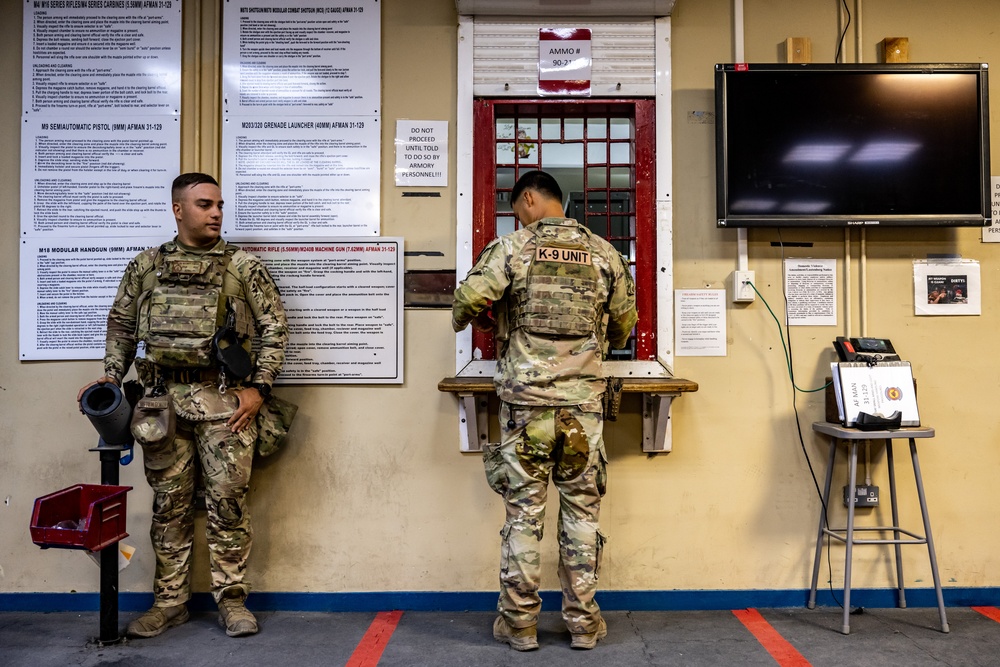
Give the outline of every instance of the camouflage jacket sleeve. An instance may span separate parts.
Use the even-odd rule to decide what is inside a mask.
[[[638,320],[635,293],[635,284],[627,265],[620,254],[615,253],[615,258],[612,262],[614,281],[609,297],[608,306],[609,319],[607,333],[607,340],[612,347],[618,349],[625,347],[631,332]]]
[[[282,369],[288,340],[288,327],[285,311],[277,287],[269,273],[258,257],[248,253],[244,253],[236,268],[243,281],[244,294],[253,316],[259,343],[256,368],[251,382],[272,384]]]
[[[142,289],[142,280],[145,272],[152,269],[156,248],[144,252],[132,259],[126,268],[107,320],[106,345],[104,360],[105,375],[113,378],[120,383],[130,368],[136,354],[136,330],[138,307]]]
[[[452,325],[456,332],[462,330],[494,301],[501,300],[510,282],[509,267],[509,248],[506,247],[504,238],[499,238],[490,243],[483,251],[476,263],[454,292]]]

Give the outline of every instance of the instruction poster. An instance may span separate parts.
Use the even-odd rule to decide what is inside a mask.
[[[103,119],[81,116],[70,120],[48,116],[31,115],[22,122],[21,187],[21,235],[60,238],[69,236],[112,237],[126,235],[172,236],[176,228],[170,204],[169,185],[177,174],[180,149],[179,119],[175,117],[121,116]]]
[[[23,3],[23,30],[20,202],[19,358],[23,360],[100,359],[103,355],[106,318],[125,265],[137,252],[173,236],[175,230],[168,189],[180,165],[181,7],[180,0],[146,0],[142,2],[35,0]]]
[[[177,0],[159,0],[137,3],[97,0],[82,2],[38,0],[24,4],[21,147],[21,237],[110,237],[170,233],[174,225],[167,190],[180,165],[181,3]]]
[[[54,240],[35,237],[21,240],[21,268],[19,332],[21,360],[51,360],[102,359],[104,355],[107,317],[123,273],[129,261],[137,254],[153,244],[146,238],[111,239],[75,238]]]
[[[320,117],[307,119],[257,120],[227,119],[223,135],[223,168],[226,176],[222,183],[223,197],[227,204],[222,233],[229,239],[265,238],[284,239],[296,237],[377,235],[379,231],[380,127],[372,119],[361,117]]]
[[[261,257],[278,286],[287,313],[290,335],[285,366],[278,383],[403,383],[403,238],[346,239],[334,242],[240,243],[240,247]],[[20,360],[102,359],[104,354],[106,321],[125,267],[136,254],[153,245],[143,238],[93,240],[84,238],[55,241],[23,239],[23,276],[20,301]]]
[[[145,0],[141,2],[123,2],[119,0],[88,0],[84,3],[52,0],[35,0],[24,4],[22,100],[26,113],[65,116],[121,114],[140,115],[178,115],[180,111],[181,63],[181,0]]]
[[[380,63],[380,3],[376,0],[233,0],[225,3],[223,21],[223,94],[224,114],[228,116],[266,115],[287,117],[297,115],[372,116],[380,113],[381,68]]]
[[[240,244],[244,249],[262,258],[279,288],[288,318],[290,335],[285,366],[279,379],[281,383],[387,383],[402,384],[403,377],[403,239],[386,237],[375,240],[352,238],[323,242]]]
[[[327,0],[233,0],[223,5],[223,81],[222,174],[223,196],[228,206],[224,234],[235,240],[257,238],[376,236],[380,233],[381,131],[380,3],[376,0],[353,0],[347,3]]]

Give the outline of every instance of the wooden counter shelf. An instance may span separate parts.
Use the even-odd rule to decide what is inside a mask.
[[[671,430],[669,426],[670,410],[673,399],[684,393],[698,391],[698,384],[688,379],[669,377],[622,377],[623,383],[622,393],[642,393],[643,408],[642,413],[643,434],[642,451],[649,453],[662,453],[671,451]],[[471,452],[482,451],[483,446],[488,440],[488,397],[496,392],[491,376],[461,376],[444,378],[438,384],[438,391],[457,394],[460,404],[460,416],[465,428],[461,450]]]

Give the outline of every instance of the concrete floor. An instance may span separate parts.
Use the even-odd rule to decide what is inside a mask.
[[[357,667],[433,666],[440,667],[539,665],[546,667],[626,666],[639,665],[730,666],[812,665],[818,667],[878,667],[890,665],[1000,666],[1000,624],[967,607],[949,607],[950,634],[940,632],[937,608],[869,609],[851,617],[851,635],[840,634],[841,609],[759,609],[765,620],[802,655],[806,662],[778,662],[730,611],[652,612],[605,612],[610,634],[592,651],[571,651],[569,637],[557,612],[544,612],[539,624],[540,650],[521,654],[492,639],[493,612],[404,612],[378,662],[353,660]],[[98,612],[1,612],[0,617],[0,667],[51,667],[112,665],[182,667],[241,665],[295,667],[347,665],[375,618],[375,613],[259,612],[261,631],[256,637],[228,638],[217,623],[217,613],[193,612],[191,621],[154,639],[132,640],[113,646],[97,646],[90,642],[100,633]],[[138,614],[122,611],[119,618],[121,627]]]

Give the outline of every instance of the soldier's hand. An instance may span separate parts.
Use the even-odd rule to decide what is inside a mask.
[[[239,402],[238,408],[230,419],[227,424],[234,433],[240,432],[254,420],[259,410],[263,403],[263,398],[255,387],[246,387],[236,390],[236,394]]]
[[[82,400],[82,397],[86,390],[95,385],[100,384],[105,384],[110,383],[118,386],[118,382],[113,378],[109,376],[102,376],[101,378],[82,387],[78,392],[77,403],[80,404]],[[82,405],[81,407],[81,414],[82,412]]]
[[[493,314],[492,308],[487,308],[476,315],[472,322],[473,326],[477,329],[488,333],[494,331],[496,328],[496,320]]]

